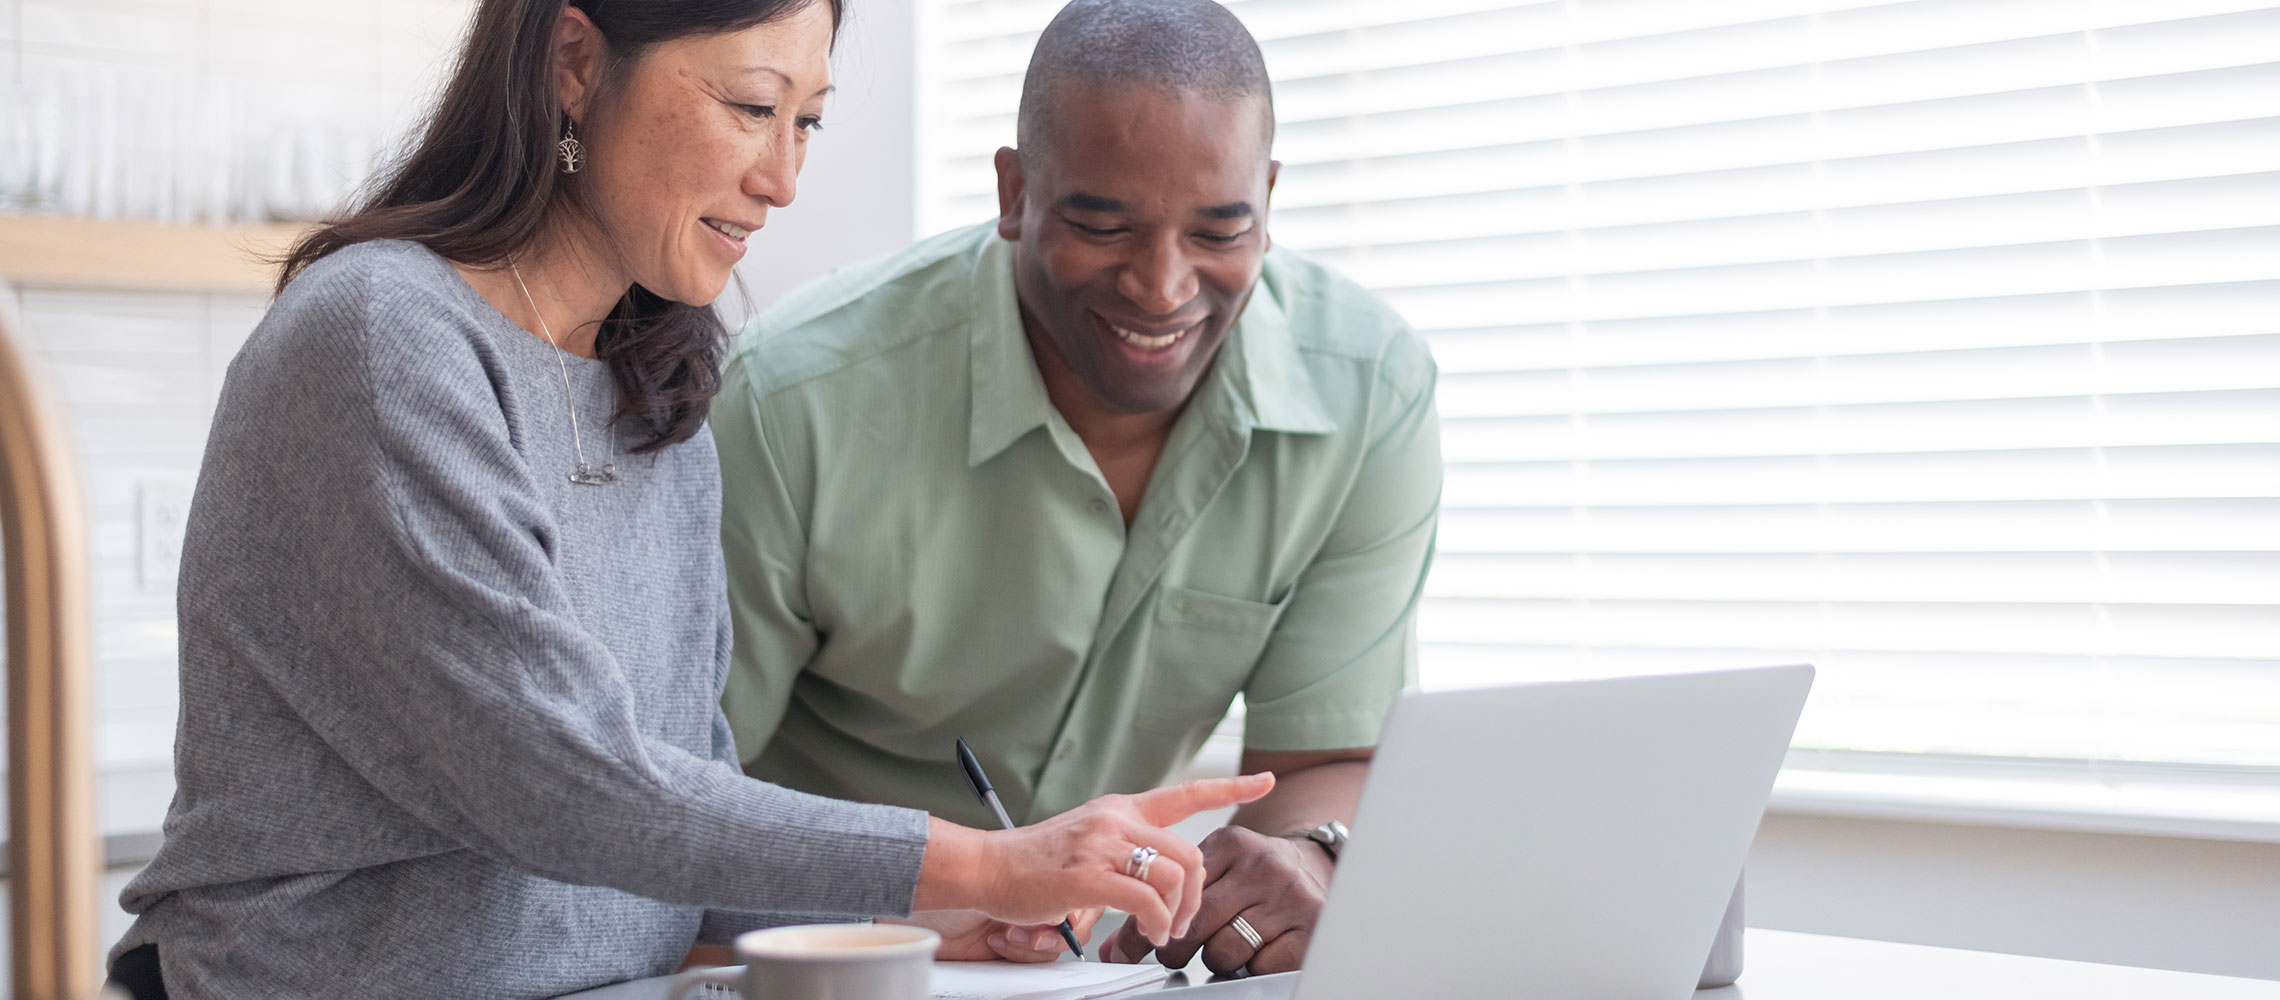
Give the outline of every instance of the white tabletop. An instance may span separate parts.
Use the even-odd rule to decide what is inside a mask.
[[[1825,936],[1751,928],[1745,934],[1744,974],[1735,986],[1695,992],[1695,1000],[2079,1000],[2280,1000],[2280,981],[2254,980]],[[667,979],[661,977],[570,995],[581,1000],[662,1000]],[[1207,974],[1198,961],[1192,968],[1193,982],[1201,983]]]

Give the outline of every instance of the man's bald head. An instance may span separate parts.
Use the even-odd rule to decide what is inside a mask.
[[[1035,166],[1037,155],[1052,149],[1062,133],[1057,118],[1064,112],[1061,96],[1074,90],[1107,86],[1156,88],[1169,92],[1187,92],[1228,104],[1256,99],[1270,145],[1274,126],[1270,83],[1258,45],[1240,21],[1214,0],[1076,0],[1062,9],[1040,36],[1026,74],[1019,109],[1017,148],[1025,166]]]

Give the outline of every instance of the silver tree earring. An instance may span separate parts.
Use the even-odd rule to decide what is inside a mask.
[[[574,175],[581,168],[585,156],[583,146],[575,135],[574,122],[565,117],[564,137],[558,144],[558,155],[561,161],[561,172]]]

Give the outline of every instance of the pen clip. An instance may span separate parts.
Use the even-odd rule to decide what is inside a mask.
[[[986,801],[994,790],[979,762],[964,739],[960,737],[956,739],[957,757],[971,788],[977,797]]]

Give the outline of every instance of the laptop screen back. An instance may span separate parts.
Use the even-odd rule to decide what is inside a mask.
[[[1297,989],[1299,1000],[1386,1000],[1403,997],[1682,998],[1690,995],[1731,894],[1811,683],[1813,668],[1802,666],[1547,683],[1490,689],[1406,694],[1391,713]]]

